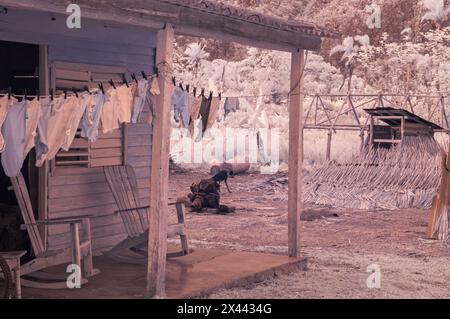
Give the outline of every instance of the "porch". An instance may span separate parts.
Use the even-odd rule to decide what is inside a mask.
[[[266,280],[280,274],[302,269],[306,270],[306,258],[290,258],[286,256],[269,254],[213,249],[197,248],[190,255],[166,260],[166,297],[178,299],[202,297],[220,289],[226,288],[241,287]],[[134,265],[114,262],[103,255],[94,259],[95,266],[101,270],[101,274],[93,277],[80,289],[48,290],[44,289],[24,288],[22,294],[25,299],[112,299],[145,298],[147,269],[145,265]],[[50,272],[64,273],[64,267],[54,267]]]

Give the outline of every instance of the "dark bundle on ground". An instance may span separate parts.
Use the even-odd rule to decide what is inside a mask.
[[[220,205],[220,182],[224,181],[226,185],[229,192],[227,181],[229,174],[227,171],[220,171],[211,178],[202,180],[198,183],[193,183],[190,188],[191,192],[188,196],[191,202],[191,210],[195,212],[199,212],[206,208],[210,208],[217,209],[217,214],[226,214],[235,211],[224,205]]]
[[[193,183],[190,188],[192,193],[188,195],[192,203],[191,207],[193,211],[200,211],[204,208],[219,208],[220,202],[220,187],[219,183],[212,179],[205,179],[197,183]]]

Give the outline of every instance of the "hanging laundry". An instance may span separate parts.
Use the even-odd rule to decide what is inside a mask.
[[[102,129],[103,133],[109,133],[114,130],[119,128],[119,116],[117,107],[118,105],[117,90],[111,87],[109,88],[107,93],[108,97],[105,102],[103,108],[101,117]]]
[[[100,91],[97,92],[92,94],[86,103],[86,110],[82,118],[81,123],[81,136],[88,139],[90,142],[94,142],[98,139],[100,119],[102,114],[103,107],[108,96]]]
[[[240,109],[239,108],[240,104],[239,103],[239,99],[236,97],[225,98],[225,104],[224,106],[225,118],[229,113],[234,112],[235,112]]]
[[[26,157],[33,147],[35,147],[36,132],[38,124],[39,119],[41,115],[41,110],[40,101],[36,98],[31,101],[27,101],[27,105],[26,109],[27,114],[26,123],[25,144],[24,153],[24,158]]]
[[[225,120],[225,114],[224,110],[226,99],[222,99],[224,98],[220,99],[219,110],[217,118],[218,123],[219,122],[221,122]]]
[[[0,97],[0,153],[4,152],[5,146],[5,141],[1,131],[2,126],[6,119],[8,111],[11,106],[12,105],[18,102],[15,98],[11,97],[9,99],[7,95]]]
[[[91,97],[88,93],[82,93],[78,98],[76,98],[78,102],[76,107],[73,111],[69,119],[66,134],[65,140],[61,147],[63,150],[68,151],[73,142],[77,132],[80,125],[81,118],[82,118],[86,110],[87,104],[90,103]]]
[[[161,93],[159,85],[158,80],[155,76],[152,80],[150,87],[150,93],[154,96],[160,95]]]
[[[220,99],[216,97],[214,97],[211,99],[211,103],[210,110],[207,123],[207,127],[205,128],[210,129],[214,125],[217,120],[218,115],[219,111],[220,103]]]
[[[10,107],[2,127],[2,133],[4,137],[6,145],[1,157],[1,161],[5,174],[9,177],[16,177],[20,172],[25,158],[24,155],[25,143],[26,121],[26,111],[27,103],[25,100],[14,104]]]
[[[146,99],[146,103],[149,107],[149,111],[147,119],[140,119],[145,122],[146,122],[150,125],[152,125],[155,112],[156,102],[156,96],[160,95],[161,93],[159,85],[158,80],[157,78],[153,78],[151,83],[149,93],[151,94],[147,94]]]
[[[202,102],[202,97],[200,96],[196,97],[192,94],[190,94],[189,97],[189,103],[191,106],[191,113],[189,125],[189,131],[191,136],[195,135],[194,134],[194,129],[195,121],[199,118],[200,110]]]
[[[188,92],[184,91],[180,88],[176,87],[174,90],[172,97],[172,101],[174,112],[174,118],[177,123],[181,121],[182,126],[186,128],[189,127],[191,112],[189,102],[189,96]]]
[[[132,118],[133,105],[133,101],[134,97],[132,91],[132,87],[124,85],[120,85],[122,86],[117,87],[116,91],[117,95],[116,105],[118,113],[118,119],[120,124],[125,123],[130,123]]]
[[[151,126],[152,125],[155,112],[155,108],[154,110],[156,103],[155,96],[151,95],[147,95],[146,98],[146,105],[150,106],[149,107],[149,111],[146,119],[138,119],[140,120],[144,122],[145,122]]]
[[[36,159],[36,166],[40,167],[44,163],[46,156],[48,152],[48,142],[47,138],[48,134],[48,120],[50,119],[54,101],[47,97],[42,99],[41,100],[41,116],[38,122],[37,134],[35,143]],[[57,101],[62,100],[61,98]]]
[[[206,130],[208,125],[208,121],[211,107],[211,99],[208,99],[204,97],[202,99],[200,110],[200,114],[202,121],[202,132],[204,133]]]
[[[143,109],[146,102],[146,99],[149,87],[149,81],[145,79],[140,79],[136,85],[136,89],[134,97],[134,101],[133,112],[131,122],[133,123],[137,123],[140,115]]]
[[[37,157],[36,166],[41,167],[46,160],[52,160],[61,148],[67,151],[70,147],[69,143],[78,127],[78,122],[75,127],[75,123],[74,117],[78,117],[79,110],[80,106],[80,102],[78,98],[74,96],[70,96],[66,98],[62,97],[55,97],[53,101],[49,98],[41,99],[41,117],[38,124],[38,131],[36,145],[36,155]]]

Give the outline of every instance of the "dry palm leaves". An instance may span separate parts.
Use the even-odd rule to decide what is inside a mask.
[[[325,205],[347,208],[374,209],[387,209],[410,208],[430,209],[433,196],[438,188],[441,174],[441,155],[442,150],[438,143],[431,137],[405,137],[401,144],[390,149],[372,148],[362,155],[354,157],[349,163],[341,164],[334,162],[330,162],[322,166],[315,167],[305,177],[304,183],[305,187],[305,202],[314,204]]]

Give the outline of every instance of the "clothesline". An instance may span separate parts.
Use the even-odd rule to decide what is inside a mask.
[[[24,161],[31,149],[35,147],[36,159],[36,166],[41,167],[45,161],[54,159],[60,150],[69,151],[78,131],[82,137],[94,143],[98,138],[100,129],[105,134],[120,128],[122,123],[136,123],[140,121],[142,111],[145,105],[149,105],[151,111],[154,99],[160,92],[158,81],[153,77],[147,77],[143,74],[144,79],[137,80],[135,76],[136,84],[128,84],[124,78],[124,84],[116,87],[113,82],[107,93],[101,93],[102,85],[97,89],[96,94],[88,93],[89,89],[80,94],[74,89],[74,94],[69,95],[67,91],[62,94],[54,95],[39,96],[34,96],[34,100],[29,100],[27,94],[21,95],[22,101],[17,101],[19,96],[8,93],[0,95],[0,144],[1,162],[6,175],[14,178],[20,171]],[[148,114],[149,120],[152,115]]]
[[[104,93],[103,83],[99,83],[97,88],[93,89],[91,92],[89,87],[85,86],[83,90],[77,90],[75,87],[70,90],[63,90],[63,93],[55,94],[54,95],[51,89],[49,95],[28,95],[25,90],[24,94],[15,94],[11,93],[11,89],[0,91],[5,93],[0,93],[0,97],[6,95],[18,98],[45,98],[63,95],[66,97],[74,96],[74,95],[78,97],[78,93],[86,91],[86,92],[90,93],[101,91]],[[318,93],[310,94],[306,92],[292,93],[293,89],[289,92],[275,92],[250,95],[223,95],[221,91],[215,95],[213,91],[209,91],[209,99],[215,96],[221,100],[222,98],[227,99],[237,98],[238,99],[252,98],[271,97],[276,95],[288,98],[292,96],[297,96],[302,95],[305,97],[316,97]],[[195,93],[194,96],[198,96],[196,93],[200,92],[199,96],[206,97],[205,94],[206,89],[202,88],[198,91],[196,86],[190,84],[186,85],[180,82],[177,85],[176,77],[172,75],[172,71],[163,77],[168,84],[171,81],[175,88],[178,88],[189,93]],[[168,72],[160,72],[158,66],[156,69],[156,73],[151,75],[147,76],[144,71],[141,71],[142,78],[149,81],[155,78],[160,78],[162,74],[166,74]],[[421,97],[436,98],[440,98],[444,96],[450,96],[450,93],[435,92],[437,93],[429,93],[423,96],[420,94]],[[112,79],[108,82],[112,88],[116,89],[116,85],[124,85],[129,86],[130,84],[127,80],[124,74],[122,83],[114,82]],[[324,94],[324,96],[333,96],[337,97],[340,96],[344,97],[348,94],[333,94]],[[132,79],[138,84],[138,79],[134,73],[130,74]],[[394,94],[381,94],[384,96],[404,96],[406,95]],[[301,73],[304,74],[304,68]],[[163,62],[157,66],[164,64]],[[296,82],[295,88],[298,84]],[[371,95],[375,96],[377,93]],[[417,94],[412,96],[418,96]]]
[[[335,97],[345,97],[349,94],[340,93],[318,94],[313,94],[304,92],[302,93],[289,94],[286,92],[274,92],[269,94],[243,95],[222,95],[221,97],[222,99],[231,98],[242,98],[240,99],[250,98],[271,97],[275,95],[284,97],[304,95],[302,96],[306,97],[326,96]],[[450,93],[440,93],[438,92],[434,95],[422,95],[421,93],[405,95],[399,94],[387,93],[381,95],[384,96],[407,97],[435,98],[440,98],[444,96],[450,96]],[[16,97],[23,98],[25,95],[21,94],[11,94],[12,97]],[[37,98],[38,95],[26,95],[26,98]],[[367,96],[374,97],[379,94],[374,93],[372,94],[367,94]],[[50,97],[50,95],[39,95],[39,97],[42,98]],[[8,93],[0,93],[1,97],[8,95]],[[74,96],[74,93],[68,93],[67,96]],[[63,93],[54,95],[56,96],[65,94]],[[99,89],[94,89],[98,92]],[[96,91],[91,91],[92,94]],[[358,96],[358,94],[355,95]]]

